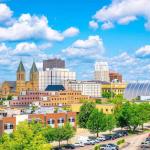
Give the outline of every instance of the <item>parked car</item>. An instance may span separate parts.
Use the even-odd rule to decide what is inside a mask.
[[[78,142],[73,145],[76,147],[84,147],[85,145],[85,144],[81,142]]]
[[[141,148],[150,148],[150,142],[148,141],[143,142],[141,144]]]
[[[96,138],[100,140],[98,141],[105,141],[107,139],[104,137],[100,137]]]
[[[149,137],[145,139],[147,140],[145,141],[150,141],[150,137]]]
[[[105,144],[107,145],[102,145],[100,148],[100,150],[119,150],[119,149],[116,145],[112,144],[113,145],[109,144]]]
[[[66,149],[75,149],[75,145],[71,144],[67,144],[62,146]]]
[[[116,149],[117,150],[119,149],[118,145],[116,145],[111,143],[107,144],[111,146],[111,147],[115,147]]]
[[[102,144],[101,146],[100,144],[100,150],[104,150],[106,148],[106,144]]]

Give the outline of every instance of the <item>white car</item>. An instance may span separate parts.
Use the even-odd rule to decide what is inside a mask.
[[[85,144],[81,142],[78,142],[73,145],[76,147],[84,147],[85,145]]]
[[[150,142],[148,141],[144,142],[141,143],[141,148],[150,148]]]
[[[105,141],[106,140],[105,137],[98,137],[97,139],[100,141]]]

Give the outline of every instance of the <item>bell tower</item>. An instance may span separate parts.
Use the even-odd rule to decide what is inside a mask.
[[[39,87],[39,73],[37,68],[35,62],[33,62],[30,72],[30,81],[32,84],[32,90],[34,91],[38,91]]]
[[[25,91],[26,90],[25,81],[26,83],[25,71],[24,66],[21,60],[20,63],[18,67],[16,75],[17,75],[16,87],[16,91],[18,95],[21,91]]]

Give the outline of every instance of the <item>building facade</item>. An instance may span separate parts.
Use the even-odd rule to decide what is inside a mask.
[[[44,60],[43,63],[43,71],[46,71],[47,67],[48,69],[59,68],[65,68],[65,61],[60,59],[55,58],[53,59]]]
[[[10,106],[25,107],[32,105],[34,104],[32,103],[38,102],[38,105],[42,107],[55,107],[60,105],[64,106],[68,106],[75,103],[80,103],[81,100],[86,100],[93,101],[93,99],[87,96],[82,95],[80,91],[64,90],[66,91],[54,91],[34,92],[28,91],[26,94],[18,96],[18,99],[16,100],[11,100],[10,102]]]
[[[49,126],[53,128],[61,127],[61,126],[65,125],[66,122],[69,122],[75,129],[76,127],[76,113],[74,112],[67,112],[65,113],[59,113],[43,114],[31,114],[21,115],[17,115],[10,117],[5,117],[0,119],[0,135],[2,135],[4,133],[12,133],[16,128],[16,124],[17,126],[19,122],[28,121],[30,123],[32,121],[36,122],[34,123],[40,122],[44,125]]]
[[[107,62],[101,62],[97,61],[95,64],[95,68],[94,75],[95,80],[103,81],[110,82],[109,75],[109,67]]]
[[[40,91],[44,91],[48,85],[65,85],[68,79],[69,80],[76,80],[76,73],[69,70],[70,69],[65,69],[55,68],[53,69],[49,69],[51,70],[47,69],[46,71],[40,71],[39,74],[39,89]]]
[[[101,111],[105,114],[110,114],[114,113],[115,107],[115,105],[111,104],[96,104],[96,108],[100,111]],[[72,104],[71,106],[71,110],[74,112],[79,113],[80,111],[80,107],[84,104]]]
[[[30,70],[30,80],[28,81],[26,81],[26,72],[23,64],[22,61],[21,61],[18,67],[16,74],[16,81],[5,81],[2,85],[2,97],[5,97],[9,95],[15,95],[15,96],[20,94],[23,91],[38,91],[39,89],[39,73],[37,68],[34,62],[33,62],[32,66]]]
[[[67,85],[66,86],[67,89],[78,91],[81,91],[82,95],[86,95],[92,97],[97,98],[101,97],[101,84],[95,81],[83,81],[71,80],[73,81],[68,81]]]
[[[110,82],[122,82],[122,75],[119,73],[112,71],[110,71],[109,74]]]
[[[126,87],[128,85],[125,83],[109,83],[107,84],[102,84],[102,92],[112,92],[117,95],[123,95]]]

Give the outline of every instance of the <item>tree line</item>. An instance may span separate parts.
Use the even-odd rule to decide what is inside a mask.
[[[98,137],[99,132],[110,131],[110,132],[116,127],[120,127],[122,128],[127,127],[130,131],[135,132],[137,128],[137,127],[141,126],[143,130],[143,126],[145,122],[146,123],[150,121],[150,104],[148,103],[144,103],[136,104],[136,103],[120,101],[118,97],[115,101],[114,99],[113,101],[115,104],[115,109],[113,114],[105,114],[101,111],[97,109],[96,108],[95,103],[90,102],[84,103],[81,107],[80,112],[78,118],[79,127],[88,129],[90,132],[98,134],[97,135]]]

